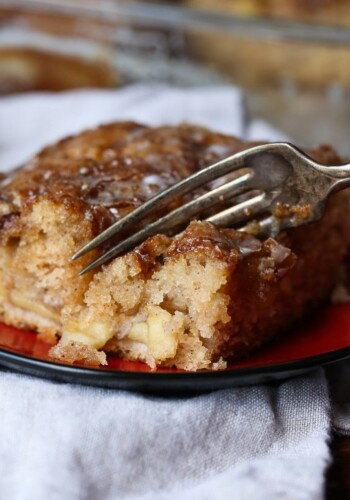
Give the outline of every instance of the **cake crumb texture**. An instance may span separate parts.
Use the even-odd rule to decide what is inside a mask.
[[[73,262],[70,257],[82,246],[107,227],[161,190],[213,162],[253,145],[194,125],[150,128],[129,121],[102,126],[63,140],[46,148],[25,165],[0,179],[0,319],[10,325],[37,331],[42,338],[59,340],[50,352],[52,358],[66,363],[107,364],[107,354],[145,362],[153,369],[163,366],[187,370],[224,369],[231,360],[247,355],[279,334],[284,334],[311,310],[321,305],[331,294],[350,242],[348,191],[332,195],[322,220],[263,241],[229,228],[218,228],[209,222],[194,220],[178,235],[155,235],[128,253],[83,276],[78,276],[79,270],[104,249],[98,249]],[[322,146],[309,152],[313,158],[327,164],[338,164],[342,162],[330,146]],[[174,208],[188,199],[190,195],[173,201]]]

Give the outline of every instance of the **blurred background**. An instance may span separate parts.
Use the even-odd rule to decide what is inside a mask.
[[[243,90],[247,120],[251,117],[262,118],[281,130],[299,145],[306,147],[322,142],[331,143],[344,155],[350,155],[350,0],[208,0],[169,0],[162,2],[145,1],[141,2],[110,0],[17,0],[0,1],[0,95],[42,91],[56,92],[78,88],[114,88],[138,81],[161,81],[180,86],[206,86],[216,84],[235,84]]]

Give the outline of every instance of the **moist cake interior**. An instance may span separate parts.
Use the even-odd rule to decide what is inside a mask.
[[[138,124],[126,122],[106,125],[63,140],[45,149],[25,165],[2,178],[0,188],[0,312],[2,322],[22,328],[33,329],[44,338],[59,341],[50,351],[52,358],[71,363],[105,364],[107,351],[128,359],[142,360],[152,367],[169,366],[190,370],[225,368],[228,361],[246,355],[281,332],[327,299],[335,283],[350,242],[348,192],[342,192],[333,196],[321,221],[289,231],[273,240],[260,241],[253,236],[230,229],[220,229],[207,222],[194,221],[178,236],[156,235],[125,255],[117,258],[100,269],[79,277],[77,272],[101,250],[96,250],[74,262],[70,258],[78,249],[111,224],[162,189],[215,161],[252,145],[240,140],[191,125],[151,128]],[[331,147],[323,146],[309,152],[315,159],[328,164],[340,164],[341,160]]]

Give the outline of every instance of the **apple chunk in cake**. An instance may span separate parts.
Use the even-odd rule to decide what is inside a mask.
[[[77,271],[99,251],[72,263],[71,256],[83,245],[108,226],[162,189],[211,163],[252,145],[196,126],[150,128],[128,122],[107,125],[64,140],[45,149],[25,165],[3,177],[0,186],[0,310],[2,322],[22,328],[33,329],[45,338],[59,339],[49,353],[53,358],[69,362],[106,363],[106,353],[110,352],[128,359],[143,360],[151,366],[174,366],[188,370],[224,368],[227,361],[247,354],[301,318],[308,310],[324,301],[331,291],[350,242],[348,197],[346,191],[333,196],[321,221],[263,241],[231,229],[220,229],[207,222],[193,221],[179,236],[156,235],[125,255],[115,259],[99,270],[80,277]],[[309,153],[323,163],[341,163],[336,154],[330,147],[321,147]]]

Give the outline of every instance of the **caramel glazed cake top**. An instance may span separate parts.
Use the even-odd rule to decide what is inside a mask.
[[[258,144],[212,132],[198,126],[182,125],[175,127],[150,128],[130,122],[105,125],[62,140],[55,145],[47,147],[23,167],[7,174],[1,174],[0,194],[1,206],[1,237],[5,238],[14,233],[18,216],[39,199],[47,198],[56,203],[62,203],[74,213],[83,211],[85,218],[93,223],[96,234],[162,190],[208,165],[244,149]],[[323,146],[311,152],[313,158],[321,160],[325,163],[341,163],[340,159],[331,147]]]
[[[23,167],[3,176],[0,187],[0,310],[2,321],[16,326],[35,329],[44,337],[63,336],[58,346],[52,350],[52,356],[72,362],[105,363],[105,351],[111,350],[131,359],[141,359],[151,365],[168,364],[190,369],[224,366],[222,359],[229,359],[263,341],[255,338],[251,327],[231,342],[233,310],[230,304],[234,293],[228,284],[234,268],[246,272],[237,262],[253,254],[266,261],[262,272],[253,256],[246,266],[252,279],[270,274],[278,281],[296,262],[289,240],[259,242],[253,237],[228,229],[218,229],[208,223],[192,222],[179,239],[158,235],[148,240],[133,251],[105,266],[103,272],[92,272],[78,278],[78,271],[102,250],[96,250],[73,263],[70,259],[74,252],[107,227],[161,190],[218,160],[233,154],[253,144],[190,125],[152,128],[128,122],[107,125],[65,139],[43,150]],[[344,240],[345,229],[334,222],[339,213],[337,202],[329,218],[329,225],[336,235],[330,248],[335,257],[317,256],[320,264],[330,266],[333,272],[345,250],[338,242]],[[331,147],[323,146],[309,153],[315,158],[325,163],[337,164],[341,162]],[[180,273],[194,273],[190,279],[193,286],[205,261],[209,290],[204,287],[205,276],[195,290],[180,281]],[[322,291],[314,293],[317,302],[329,291],[333,278],[328,277],[316,286]],[[187,271],[170,267],[181,260],[181,254],[187,257]],[[271,332],[275,331],[283,318],[279,312],[271,323]],[[304,306],[302,298],[295,308],[294,316],[300,316]],[[189,255],[203,259],[196,268]],[[295,241],[301,238],[300,229],[295,230]],[[325,235],[317,228],[317,237],[325,239]],[[180,293],[176,298],[173,292],[167,286]],[[160,275],[166,266],[168,275]],[[180,303],[187,294],[187,304]],[[175,200],[174,206],[184,201]]]

